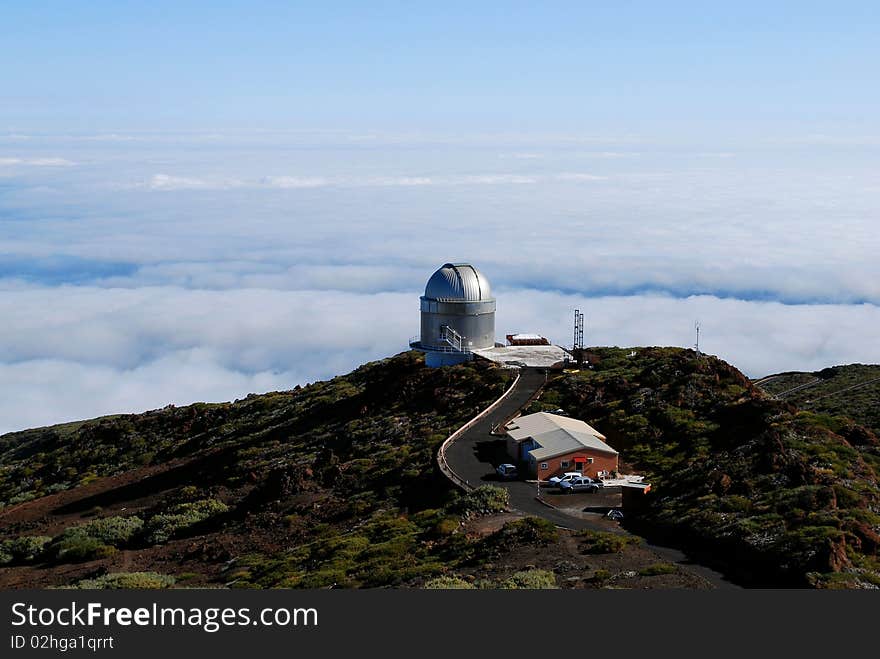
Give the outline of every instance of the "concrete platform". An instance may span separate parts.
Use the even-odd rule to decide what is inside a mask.
[[[474,350],[473,353],[478,356],[500,364],[517,365],[544,368],[557,367],[561,368],[565,359],[571,356],[559,346],[551,345],[529,345],[527,346],[511,346],[487,348]]]

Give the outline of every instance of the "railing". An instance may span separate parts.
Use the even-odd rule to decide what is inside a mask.
[[[437,457],[438,466],[443,473],[454,483],[466,491],[471,491],[475,489],[470,483],[457,475],[448,464],[445,454],[448,447],[462,435],[479,421],[496,409],[508,396],[513,390],[519,381],[522,373],[521,370],[508,389],[495,401],[485,409],[453,433],[443,442],[438,450]]]
[[[460,350],[449,345],[443,346],[425,346],[422,344],[419,336],[410,337],[409,344],[411,348],[424,351],[447,353],[463,353],[468,354],[472,352],[470,348],[466,347],[462,347]]]
[[[453,328],[446,325],[441,326],[442,334],[441,338],[458,351],[463,353],[463,337]]]

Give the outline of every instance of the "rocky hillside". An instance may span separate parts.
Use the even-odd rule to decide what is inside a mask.
[[[788,372],[766,377],[755,383],[764,391],[801,409],[833,417],[847,417],[868,428],[880,436],[880,365],[853,364],[831,367],[815,372]]]
[[[708,587],[679,565],[666,563],[636,538],[599,532],[567,533],[539,520],[504,513],[507,492],[487,485],[464,497],[438,472],[433,458],[442,439],[505,391],[511,372],[478,363],[428,370],[421,355],[405,352],[325,382],[222,404],[198,404],[30,430],[0,436],[0,588],[49,587],[572,587]],[[594,350],[592,370],[554,375],[535,407],[565,410],[596,425],[621,452],[624,463],[647,473],[654,484],[644,515],[631,521],[635,530],[693,550],[747,584],[859,587],[880,584],[879,447],[875,433],[840,415],[801,410],[758,389],[729,364],[680,349]]]
[[[253,396],[231,403],[168,408],[144,414],[117,416],[0,436],[0,588],[49,587],[350,587],[708,587],[707,583],[660,559],[640,544],[601,534],[562,533],[548,523],[504,513],[507,492],[488,486],[462,497],[436,469],[433,456],[446,435],[500,395],[510,381],[510,371],[474,364],[427,370],[420,354],[406,353],[361,367],[351,374],[293,390]]]
[[[668,543],[703,551],[705,559],[748,583],[767,585],[797,585],[867,587],[880,585],[880,487],[880,443],[874,432],[839,413],[847,411],[845,405],[822,409],[822,413],[799,409],[786,400],[778,400],[757,388],[734,367],[709,356],[697,357],[693,350],[646,348],[637,350],[595,349],[592,370],[561,375],[553,379],[534,408],[562,408],[569,414],[585,419],[605,433],[630,466],[648,475],[655,488],[646,496],[648,507],[634,522],[635,527]],[[865,406],[859,405],[852,414],[867,423],[872,418]]]
[[[348,375],[289,391],[252,396],[233,403],[171,407],[144,414],[117,416],[0,436],[0,526],[4,540],[0,561],[8,565],[0,575],[0,585],[59,585],[104,572],[141,570],[188,576],[189,581],[274,585],[383,585],[416,575],[428,561],[411,554],[417,534],[440,523],[455,498],[433,466],[433,454],[446,435],[502,393],[510,376],[503,370],[470,366],[442,370],[426,369],[417,354],[407,353],[362,367]],[[415,523],[400,511],[434,509]],[[302,547],[300,555],[277,558],[290,546]],[[368,565],[387,563],[385,572],[369,570]],[[397,542],[382,546],[385,536]]]

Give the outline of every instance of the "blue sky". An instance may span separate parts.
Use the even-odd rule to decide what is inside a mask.
[[[854,135],[876,130],[878,98],[875,67],[880,58],[880,13],[873,2],[741,2],[733,3],[669,2],[413,3],[407,2],[47,2],[5,2],[0,57],[11,64],[0,71],[0,123],[13,129],[86,130],[117,128],[336,128],[611,131],[617,134],[655,134],[676,141],[729,134],[759,137],[771,130],[789,136],[818,128]]]
[[[473,261],[489,278],[498,297],[498,337],[512,331],[539,332],[567,344],[573,308],[586,310],[588,344],[690,346],[696,318],[703,324],[701,346],[754,376],[858,361],[880,363],[880,88],[877,84],[879,10],[869,3],[738,3],[715,9],[699,3],[115,3],[6,2],[0,32],[0,368],[0,432],[66,420],[206,400],[224,400],[326,378],[403,349],[418,329],[418,297],[427,278],[444,261]]]

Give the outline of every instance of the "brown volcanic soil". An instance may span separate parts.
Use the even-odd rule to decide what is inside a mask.
[[[607,554],[590,554],[583,536],[524,523],[482,537],[503,522],[505,516],[473,516],[500,508],[495,494],[461,495],[436,469],[435,454],[443,439],[499,396],[509,385],[510,373],[475,362],[447,369],[426,369],[420,355],[406,353],[363,366],[350,374],[289,391],[250,396],[232,403],[171,407],[138,415],[120,415],[0,436],[0,507],[1,588],[58,586],[110,572],[154,571],[175,576],[178,584],[253,587],[417,587],[447,573],[494,584],[529,566],[553,570],[560,585],[571,587],[706,587],[704,582],[668,564],[671,554],[641,544]],[[644,348],[634,358],[625,350],[607,348],[592,370],[553,377],[536,404],[591,420],[653,484],[643,512],[627,516],[627,529],[642,529],[657,545],[676,544],[706,558],[744,584],[865,588],[880,585],[878,518],[880,438],[846,418],[804,411],[766,396],[730,365],[680,349]],[[77,531],[72,529],[99,519],[109,520]],[[37,535],[55,538],[45,547]],[[608,539],[596,543],[617,550]],[[560,504],[577,505],[577,496]]]
[[[19,504],[0,511],[0,528],[5,536],[30,535],[54,536],[69,527],[87,522],[95,518],[97,502],[101,502],[100,517],[135,514],[156,505],[171,491],[188,481],[193,463],[200,462],[203,458],[173,461],[160,465],[135,469],[115,476],[102,478],[80,487]],[[218,576],[222,568],[222,561],[242,551],[248,551],[262,543],[251,534],[234,534],[212,533],[203,536],[172,541],[160,546],[136,550],[122,550],[110,557],[92,561],[51,565],[20,565],[0,568],[0,588],[41,588],[67,584],[78,580],[112,572],[154,571],[171,574],[193,571],[192,584],[204,583]]]
[[[469,580],[503,580],[518,571],[537,568],[552,571],[557,575],[557,581],[562,588],[591,588],[604,587],[638,589],[714,589],[713,585],[705,579],[678,566],[674,573],[649,576],[640,575],[639,571],[657,564],[668,564],[666,560],[645,546],[628,546],[619,553],[600,554],[584,553],[584,541],[575,533],[565,530],[559,530],[559,542],[543,547],[526,546],[515,548],[493,564],[487,564],[471,569],[458,570],[459,574]],[[486,536],[501,529],[505,523],[523,518],[521,514],[505,513],[478,518],[465,525],[465,532],[475,537]],[[594,576],[603,571],[609,574],[598,582]]]
[[[150,548],[122,550],[110,557],[79,563],[22,565],[0,568],[0,589],[43,588],[68,584],[107,573],[149,571],[177,575],[179,585],[221,587],[233,580],[227,576],[237,557],[252,553],[271,554],[285,550],[296,543],[283,525],[268,525],[247,515],[238,528],[174,540]],[[707,581],[680,568],[673,574],[641,576],[639,570],[665,561],[645,547],[628,547],[618,554],[585,554],[582,550],[583,541],[571,532],[561,531],[557,543],[542,547],[526,546],[513,548],[494,563],[457,570],[466,579],[502,580],[517,571],[536,568],[554,571],[562,588],[592,588],[599,587],[712,589]],[[93,519],[92,504],[97,500],[114,502],[102,509],[101,515],[129,514],[155,506],[170,491],[186,480],[191,459],[165,465],[134,470],[117,476],[100,479],[85,486],[17,505],[0,513],[0,522],[6,535],[54,535],[68,527]],[[487,536],[501,529],[505,523],[523,518],[521,514],[503,513],[478,517],[469,521],[461,531],[474,539]],[[303,504],[320,504],[323,494],[301,495]],[[166,484],[145,495],[138,485],[152,482]],[[229,500],[243,497],[245,492],[225,492]],[[592,580],[597,571],[606,571],[609,575],[600,581]],[[126,493],[140,495],[129,498]],[[180,478],[168,478],[169,473]]]
[[[192,460],[183,460],[131,470],[116,476],[99,479],[83,486],[5,508],[0,510],[0,524],[7,533],[12,529],[16,529],[23,533],[38,531],[46,535],[53,535],[72,524],[80,521],[86,516],[81,511],[94,505],[87,503],[94,499],[114,499],[113,494],[135,484],[141,484],[192,462]],[[114,506],[102,506],[104,514],[134,513],[139,509],[147,508],[154,504],[160,491],[155,494],[148,494],[137,499],[124,499]]]

